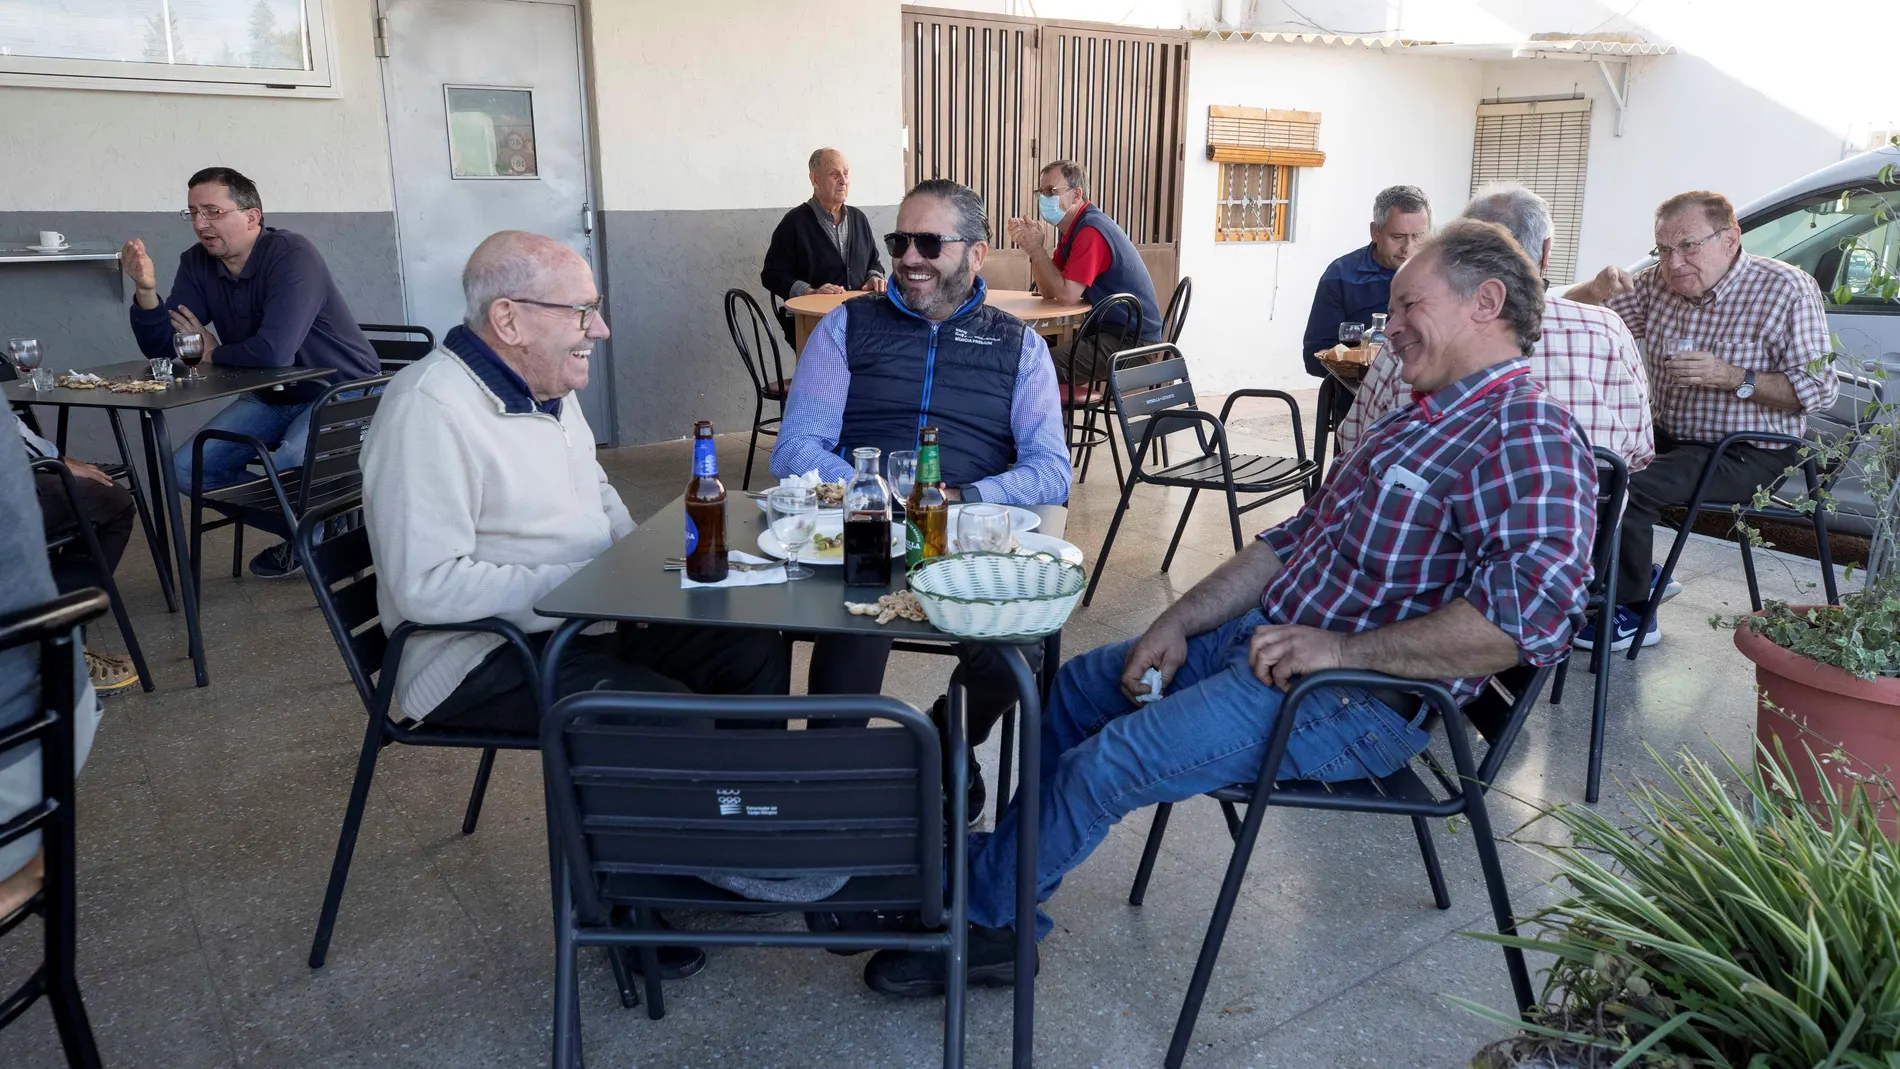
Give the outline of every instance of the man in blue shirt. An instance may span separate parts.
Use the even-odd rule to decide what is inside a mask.
[[[1391,282],[1398,268],[1417,251],[1431,231],[1430,205],[1423,191],[1412,185],[1393,185],[1381,191],[1375,199],[1369,244],[1332,261],[1319,281],[1303,338],[1301,356],[1308,373],[1323,380],[1328,373],[1313,355],[1337,344],[1339,324],[1353,322],[1370,326],[1372,314],[1387,312]],[[1342,389],[1336,398],[1334,422],[1349,412],[1353,396]]]
[[[825,481],[847,480],[855,468],[843,458],[855,447],[874,446],[888,453],[916,448],[919,430],[928,423],[940,428],[941,469],[950,499],[1024,505],[1067,503],[1071,472],[1053,362],[1043,339],[1013,316],[984,305],[985,285],[976,275],[988,251],[984,204],[972,190],[948,180],[931,179],[910,190],[899,208],[896,233],[885,236],[893,267],[887,292],[853,298],[819,322],[801,353],[770,469],[780,478],[815,470]],[[811,694],[879,693],[890,648],[889,639],[825,636],[814,648],[808,689]],[[970,735],[974,747],[1015,700],[1013,677],[987,646],[958,646],[971,686]],[[979,811],[984,789],[972,761],[972,813]]]
[[[377,375],[379,362],[317,250],[307,238],[281,228],[264,227],[261,199],[253,181],[231,168],[210,167],[189,179],[187,216],[199,241],[182,253],[170,295],[161,299],[156,289],[156,269],[140,238],[126,242],[120,254],[121,267],[136,285],[129,321],[138,344],[148,358],[172,357],[175,334],[202,334],[205,357],[214,363],[245,367],[303,367],[335,369],[332,376],[241,396],[206,425],[256,437],[272,449],[272,460],[280,471],[301,467],[312,405],[329,385]],[[245,481],[250,451],[231,442],[207,442],[203,485],[208,489]],[[272,578],[295,574],[298,566],[286,543],[262,551],[249,565],[254,575]],[[185,443],[173,454],[174,478],[182,493],[191,486],[191,443]]]

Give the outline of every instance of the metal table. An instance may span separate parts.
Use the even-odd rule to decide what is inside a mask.
[[[1361,379],[1356,377],[1343,377],[1329,367],[1318,391],[1312,455],[1317,468],[1314,486],[1323,485],[1326,466],[1325,456],[1328,440],[1335,426],[1332,415],[1342,392],[1348,397],[1356,397],[1361,385]]]
[[[199,366],[200,380],[175,383],[171,388],[155,393],[114,393],[104,388],[35,390],[24,380],[0,384],[0,396],[10,403],[137,412],[141,419],[147,463],[147,483],[165,502],[155,525],[161,557],[169,540],[177,567],[177,584],[186,614],[189,653],[193,662],[196,686],[209,684],[198,612],[197,592],[189,581],[191,573],[178,488],[173,485],[171,457],[173,451],[165,419],[168,410],[330,375],[333,369],[295,367],[259,369],[225,366],[206,361]],[[150,361],[140,360],[89,368],[89,373],[116,380],[149,377]]]
[[[842,607],[846,597],[841,567],[813,566],[813,578],[769,586],[682,590],[679,573],[662,570],[663,559],[681,553],[684,522],[684,498],[678,498],[534,605],[536,613],[565,619],[545,648],[542,667],[544,686],[568,641],[583,628],[600,621],[686,624],[788,632],[878,635],[901,641],[960,642],[929,624],[900,619],[879,626],[873,617],[852,615]],[[1036,858],[1038,842],[1041,716],[1039,682],[1016,645],[1002,644],[1019,693],[1019,842],[1017,876],[1017,951],[1013,1051],[1014,1067],[1032,1066],[1035,963]],[[752,499],[732,493],[727,504],[728,545],[734,548],[757,553],[757,537],[766,527],[764,515]],[[1038,505],[1042,531],[1060,536],[1068,510]],[[874,601],[879,594],[905,589],[900,565],[888,589],[851,588],[850,601]]]

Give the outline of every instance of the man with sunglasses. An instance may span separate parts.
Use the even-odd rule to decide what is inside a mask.
[[[1732,433],[1758,431],[1805,436],[1807,415],[1827,411],[1838,393],[1822,296],[1814,279],[1798,267],[1745,252],[1732,203],[1718,192],[1692,191],[1669,198],[1655,210],[1655,264],[1633,275],[1613,266],[1568,292],[1570,299],[1602,304],[1618,314],[1645,348],[1655,429],[1656,459],[1630,479],[1629,503],[1620,527],[1619,600],[1609,641],[1614,651],[1661,641],[1657,624],[1639,637],[1643,610],[1658,576],[1652,562],[1653,534],[1662,508],[1685,505],[1717,443]],[[1795,449],[1743,443],[1726,451],[1705,492],[1710,500],[1745,500],[1778,481],[1784,469],[1798,462]],[[1600,620],[1580,631],[1575,645],[1588,650],[1599,640]]]
[[[181,255],[169,296],[158,295],[155,266],[141,238],[127,241],[120,252],[120,265],[136,286],[129,320],[139,347],[150,358],[172,358],[174,334],[201,334],[204,358],[213,363],[242,367],[305,367],[334,369],[334,375],[240,396],[206,426],[259,438],[270,450],[279,471],[301,467],[313,402],[332,384],[377,375],[380,363],[313,242],[300,234],[264,225],[261,198],[252,180],[229,167],[210,167],[193,174],[188,183],[188,207],[181,214],[191,225],[198,240]],[[208,490],[246,480],[251,451],[232,442],[206,442],[203,486]],[[301,568],[286,542],[260,552],[250,563],[252,573],[265,579],[293,575]],[[189,492],[192,479],[192,443],[186,442],[173,453],[174,479],[181,492]]]
[[[951,499],[1025,505],[1067,503],[1071,474],[1053,365],[1045,341],[1013,316],[985,305],[985,284],[977,275],[988,252],[984,206],[972,189],[947,180],[931,179],[910,190],[899,207],[896,232],[885,237],[893,262],[892,284],[884,294],[854,297],[819,322],[799,360],[770,469],[781,477],[815,471],[827,482],[850,478],[854,465],[845,459],[855,447],[874,446],[886,453],[914,449],[924,424],[939,427],[941,473]],[[824,636],[813,650],[808,691],[814,694],[880,693],[890,649],[889,639]],[[971,679],[971,745],[981,742],[1016,697],[1013,679],[986,646],[958,647]],[[984,788],[972,762],[972,813],[980,811]]]

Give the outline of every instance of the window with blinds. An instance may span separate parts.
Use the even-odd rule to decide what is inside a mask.
[[[1290,166],[1243,163],[1222,163],[1219,169],[1219,194],[1216,204],[1216,241],[1286,241],[1290,230],[1294,168]]]
[[[1322,167],[1326,156],[1319,149],[1320,113],[1209,105],[1207,158],[1219,164],[1215,240],[1246,242],[1289,240],[1297,167]]]
[[[1552,215],[1553,228],[1547,278],[1554,285],[1574,282],[1586,177],[1592,102],[1589,98],[1481,104],[1478,109],[1472,167],[1472,193],[1493,183],[1514,182],[1527,186],[1545,199]]]

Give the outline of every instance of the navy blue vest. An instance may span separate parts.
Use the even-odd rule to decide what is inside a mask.
[[[1110,217],[1091,204],[1086,207],[1057,249],[1066,261],[1077,235],[1084,227],[1093,228],[1107,241],[1112,254],[1112,263],[1084,291],[1084,298],[1092,307],[1119,293],[1128,293],[1136,297],[1142,308],[1141,342],[1162,341],[1163,321],[1151,278],[1133,242]]]
[[[939,427],[941,471],[945,484],[958,489],[1007,470],[1015,463],[1016,447],[1010,418],[1015,384],[1021,360],[1024,323],[1005,312],[984,306],[985,284],[978,278],[971,298],[946,321],[937,325],[906,308],[895,283],[882,295],[867,295],[847,300],[846,359],[851,377],[839,435],[839,454],[849,461],[855,447],[872,446],[885,452],[915,448],[922,425]]]

